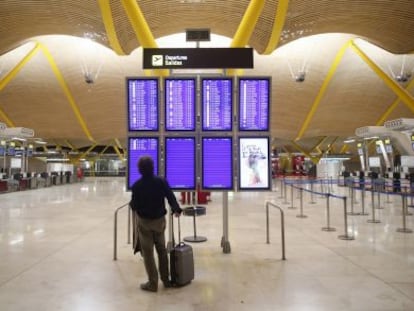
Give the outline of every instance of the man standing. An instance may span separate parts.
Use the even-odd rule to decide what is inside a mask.
[[[144,156],[138,160],[138,169],[142,177],[132,185],[132,195],[130,205],[133,210],[138,214],[138,230],[141,247],[141,252],[144,259],[145,268],[148,276],[148,282],[141,284],[141,289],[147,291],[156,292],[158,289],[158,272],[154,256],[154,245],[158,256],[158,266],[160,278],[166,288],[172,287],[169,277],[168,256],[165,244],[166,215],[165,198],[166,198],[175,216],[179,217],[182,211],[179,205],[174,194],[166,180],[154,175],[154,163],[152,157]]]

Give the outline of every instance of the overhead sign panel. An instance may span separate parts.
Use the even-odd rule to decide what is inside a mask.
[[[13,137],[28,138],[34,137],[34,130],[32,129],[21,127],[14,127],[12,128],[8,128],[2,129],[1,134],[0,132],[1,136],[9,137]]]
[[[143,48],[143,69],[191,69],[236,68],[253,68],[253,48],[165,48]]]

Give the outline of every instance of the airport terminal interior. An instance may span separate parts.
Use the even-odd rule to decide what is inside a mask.
[[[0,310],[167,310],[406,311],[414,310],[414,4],[409,0],[382,1],[338,0],[228,0],[67,0],[0,0]],[[179,220],[168,220],[166,235],[169,251],[180,238],[193,249],[195,278],[183,287],[165,288],[160,284],[157,293],[140,290],[140,284],[147,281],[142,255],[134,251],[135,232],[134,213],[129,207],[132,184],[141,177],[135,164],[142,155],[150,155],[155,161],[155,173],[167,179],[184,211]]]

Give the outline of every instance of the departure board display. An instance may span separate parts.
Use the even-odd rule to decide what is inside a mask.
[[[16,152],[15,147],[13,146],[9,146],[7,149],[7,155],[10,156],[15,156]]]
[[[128,181],[127,188],[130,190],[132,186],[137,180],[141,178],[141,175],[138,170],[137,164],[140,157],[145,156],[151,156],[154,162],[154,174],[158,175],[158,163],[159,147],[159,143],[158,138],[154,137],[128,137]]]
[[[164,84],[165,96],[165,131],[194,131],[196,123],[195,119],[196,109],[196,78],[164,78],[165,86]]]
[[[156,78],[127,78],[128,123],[128,131],[158,131],[159,117],[159,80]]]
[[[6,151],[5,153],[5,147],[1,145],[0,146],[0,156],[5,156]]]
[[[269,190],[271,186],[270,171],[269,144],[269,137],[239,137],[239,186],[240,190]]]
[[[230,78],[202,78],[201,85],[202,109],[202,131],[231,131],[232,129],[233,85],[233,80]]]
[[[238,90],[239,112],[239,131],[269,131],[270,103],[270,78],[266,77],[260,78],[258,77],[246,78],[239,78]]]
[[[165,176],[172,189],[179,190],[195,190],[196,182],[196,146],[194,137],[165,137]]]
[[[202,137],[202,188],[213,190],[233,190],[233,168],[232,137]]]

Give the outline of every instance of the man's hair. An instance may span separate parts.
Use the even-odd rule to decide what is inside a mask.
[[[153,159],[149,156],[143,156],[139,159],[138,164],[138,169],[140,174],[145,177],[148,176],[152,176],[154,173],[154,164]]]

